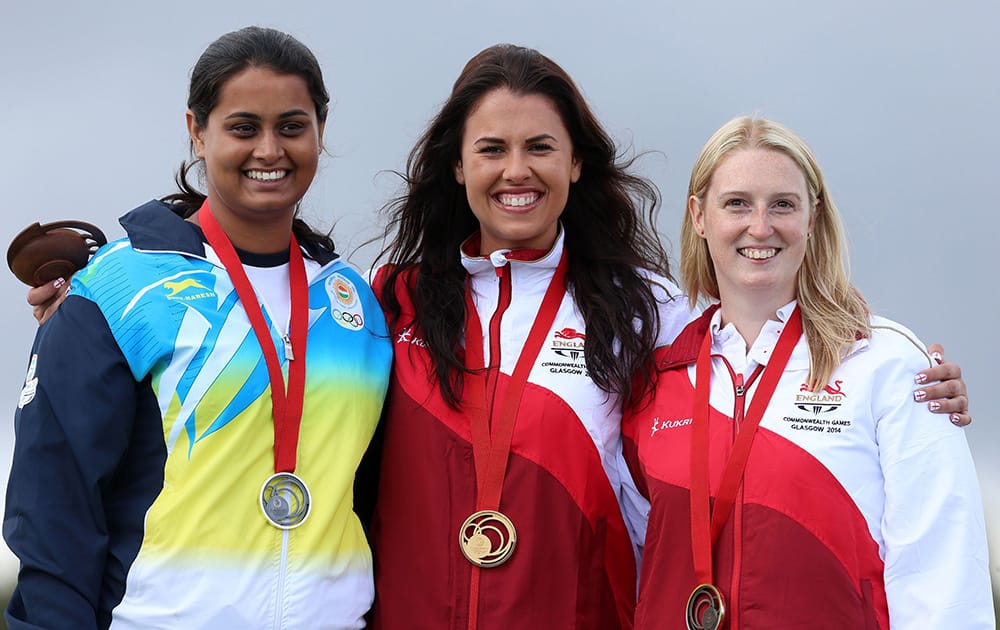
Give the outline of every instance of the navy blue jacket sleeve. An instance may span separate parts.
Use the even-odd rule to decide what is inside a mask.
[[[34,369],[29,372],[15,416],[15,443],[2,534],[20,561],[18,584],[5,613],[10,628],[92,628],[110,625],[110,611],[122,597],[127,569],[114,552],[116,494],[122,483],[119,470],[131,441],[140,384],[136,382],[99,309],[87,299],[71,296],[37,334],[32,352]]]

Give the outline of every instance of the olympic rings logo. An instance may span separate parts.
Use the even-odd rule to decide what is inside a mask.
[[[337,323],[346,328],[353,330],[358,330],[364,326],[364,320],[361,312],[353,313],[333,308],[332,315]]]

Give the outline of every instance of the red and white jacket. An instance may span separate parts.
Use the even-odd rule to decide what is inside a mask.
[[[756,434],[733,511],[713,551],[713,579],[726,598],[729,629],[807,628],[811,629],[994,628],[985,528],[977,478],[963,432],[912,401],[913,376],[929,364],[922,346],[908,330],[889,320],[873,317],[872,339],[858,341],[822,391],[808,392],[809,352],[804,336],[798,341]],[[635,628],[682,628],[687,598],[696,586],[691,549],[690,468],[695,366],[699,345],[710,326],[713,336],[709,467],[713,498],[739,428],[732,418],[741,417],[756,392],[755,383],[739,398],[735,385],[766,361],[795,302],[778,311],[780,321],[768,321],[750,350],[732,324],[720,328],[720,313],[707,313],[684,330],[672,346],[657,352],[661,376],[653,404],[626,416],[623,429],[625,458],[641,491],[650,502]]]
[[[482,630],[525,628],[610,630],[631,627],[635,601],[636,573],[632,543],[619,507],[621,400],[598,389],[588,376],[583,351],[586,329],[570,293],[566,294],[527,381],[517,419],[500,507],[517,527],[517,546],[510,560],[500,566],[481,570],[478,628]],[[378,500],[372,530],[376,580],[375,629],[467,629],[471,565],[459,548],[459,527],[476,508],[476,480],[469,420],[464,413],[449,408],[442,399],[419,329],[394,330],[395,363],[384,417],[385,435]],[[551,252],[533,252],[534,260],[521,260],[522,252],[497,252],[488,257],[462,255],[483,330],[484,357],[501,355],[496,398],[502,397],[564,247],[561,234]],[[691,318],[687,305],[677,288],[666,279],[658,279],[664,342],[668,343]],[[396,289],[407,322],[414,309],[405,285]],[[376,288],[385,280],[378,274]]]

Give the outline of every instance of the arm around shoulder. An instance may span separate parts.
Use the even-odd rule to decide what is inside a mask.
[[[928,363],[905,328],[874,330],[871,351],[873,396],[872,409],[875,418],[880,461],[884,477],[885,507],[882,522],[886,590],[892,628],[934,628],[955,627],[956,622],[964,628],[995,628],[982,500],[971,455],[963,431],[935,417],[912,397],[913,374]]]

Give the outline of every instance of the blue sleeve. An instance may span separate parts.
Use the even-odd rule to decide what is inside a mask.
[[[15,443],[3,525],[3,536],[20,561],[18,582],[5,614],[10,628],[96,628],[110,625],[110,611],[122,598],[126,570],[110,546],[115,527],[117,473],[129,445],[136,411],[137,384],[100,311],[93,302],[72,295],[37,333],[28,374],[15,416]]]

